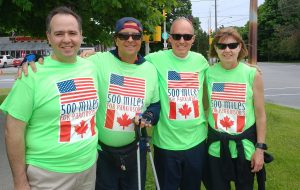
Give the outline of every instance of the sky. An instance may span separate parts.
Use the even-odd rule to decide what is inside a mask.
[[[221,25],[225,26],[244,26],[247,22],[249,20],[250,0],[217,0],[217,24],[219,28]],[[192,6],[192,15],[195,17],[199,17],[201,24],[202,29],[207,32],[209,27],[214,31],[215,27],[215,0],[191,0]],[[264,0],[258,0],[258,6],[264,3]]]

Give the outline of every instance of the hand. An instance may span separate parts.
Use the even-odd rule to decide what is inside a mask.
[[[25,176],[19,176],[17,180],[15,177],[14,182],[14,190],[31,190],[31,188],[27,179],[26,173]]]
[[[31,190],[31,188],[29,184],[27,183],[25,184],[20,185],[16,185],[14,186],[14,190]]]
[[[263,167],[264,163],[264,150],[257,148],[256,149],[256,150],[252,156],[251,161],[251,168],[252,168],[251,172],[256,172],[260,171]]]
[[[90,56],[95,54],[96,52],[93,50],[85,50],[80,53],[80,57],[85,58],[89,57]]]
[[[24,62],[20,68],[19,66],[17,73],[17,77],[15,78],[21,79],[22,77],[22,72],[25,74],[23,75],[27,77],[28,75],[28,62]],[[29,64],[33,72],[36,72],[37,70],[36,66],[34,61],[30,61],[32,62],[29,62]],[[43,63],[44,59],[43,58],[39,58],[38,61],[39,64],[43,64],[44,62]]]
[[[140,128],[148,127],[152,127],[151,123],[152,122],[148,121],[140,116],[135,116],[135,119],[134,117],[133,121],[136,126],[140,126]]]

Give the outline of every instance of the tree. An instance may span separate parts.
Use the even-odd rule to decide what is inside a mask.
[[[10,34],[13,30],[18,35],[30,35],[36,37],[45,37],[45,19],[50,10],[58,6],[64,5],[71,8],[82,17],[83,23],[83,29],[86,43],[100,43],[107,46],[112,45],[112,32],[114,31],[115,23],[119,18],[126,16],[132,16],[141,20],[145,29],[151,32],[153,31],[154,27],[162,22],[162,18],[161,11],[163,7],[169,8],[177,5],[176,0],[139,0],[139,3],[135,0],[128,0],[124,1],[120,0],[55,0],[51,1],[43,0],[0,0],[0,22],[1,24],[0,33]]]
[[[259,7],[258,13],[258,54],[260,60],[295,60],[300,59],[300,11],[299,13],[300,5],[300,0],[266,0],[264,4]]]

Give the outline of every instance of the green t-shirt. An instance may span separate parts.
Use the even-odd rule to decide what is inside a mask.
[[[17,119],[27,123],[25,136],[26,156],[26,163],[32,165],[54,172],[67,173],[72,173],[81,172],[89,168],[95,163],[97,156],[97,130],[95,126],[95,115],[99,104],[97,92],[98,87],[97,74],[94,66],[90,61],[77,57],[77,62],[73,64],[68,64],[55,61],[49,57],[45,57],[44,65],[36,64],[38,72],[34,74],[29,68],[29,76],[16,81],[10,93],[3,103],[0,108],[5,112]]]
[[[219,63],[212,66],[207,70],[206,77],[209,101],[209,109],[208,120],[210,127],[220,132],[228,133],[234,135],[240,134],[255,123],[255,118],[253,100],[253,90],[252,90],[256,69],[248,66],[240,62],[236,68],[229,70],[224,69]],[[246,139],[245,138],[242,142],[244,146],[245,154],[247,160],[250,160],[255,148],[252,142]],[[216,157],[220,156],[220,141],[212,143],[209,148],[209,154]],[[236,143],[233,141],[229,141],[229,148],[233,158],[237,157]]]
[[[189,52],[187,57],[183,59],[175,56],[171,50],[161,51],[147,55],[146,59],[152,63],[156,68],[158,73],[161,108],[160,118],[158,124],[154,127],[153,136],[153,144],[161,148],[171,150],[186,150],[197,145],[207,138],[207,130],[205,116],[202,102],[204,74],[209,65],[204,57],[200,54],[193,52]]]
[[[100,102],[99,109],[97,113],[97,126],[99,130],[99,138],[104,144],[115,147],[118,147],[126,145],[134,141],[135,137],[134,126],[131,119],[138,114],[144,112],[151,103],[155,103],[159,101],[159,97],[157,77],[157,73],[155,67],[147,61],[139,65],[123,62],[109,52],[100,53],[100,52],[88,58],[96,65],[98,71],[100,88],[99,89],[99,94]]]

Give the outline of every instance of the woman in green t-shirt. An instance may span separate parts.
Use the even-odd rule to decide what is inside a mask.
[[[210,47],[210,56],[221,60],[209,68],[206,74],[206,82],[208,93],[209,108],[208,119],[209,127],[208,140],[209,174],[211,182],[211,189],[216,190],[230,190],[230,181],[234,181],[237,190],[253,190],[254,174],[257,172],[264,172],[264,150],[266,150],[265,138],[266,134],[266,118],[264,106],[264,94],[262,77],[255,67],[251,67],[240,61],[248,54],[245,44],[236,29],[229,27],[218,30]]]

